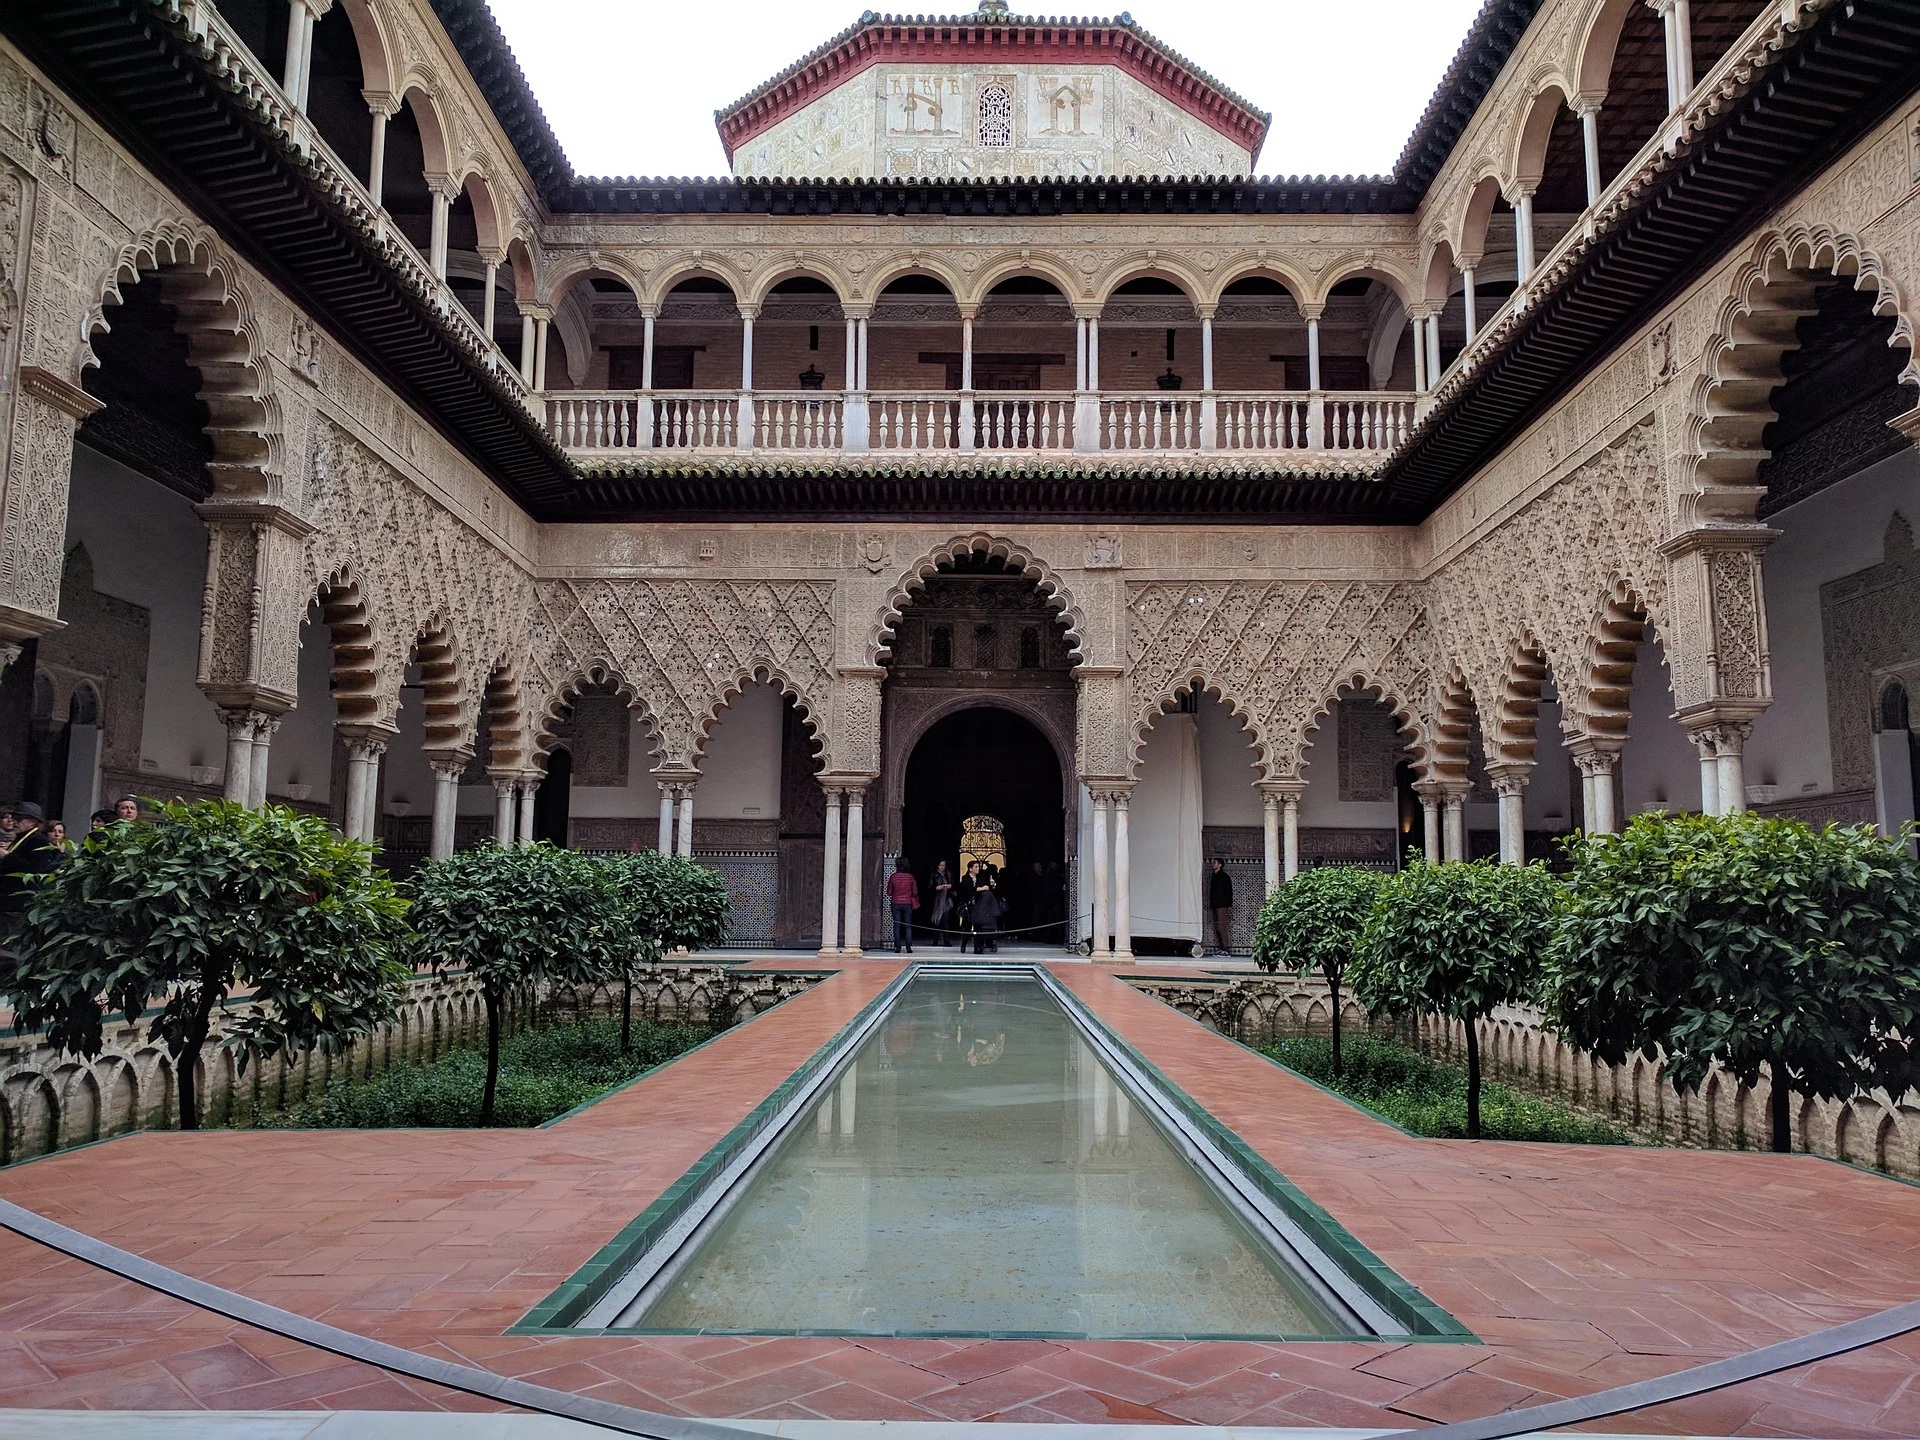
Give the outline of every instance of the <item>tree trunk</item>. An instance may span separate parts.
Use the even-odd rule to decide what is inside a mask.
[[[200,1119],[197,1077],[202,1053],[209,1030],[213,1001],[213,989],[203,984],[201,992],[202,998],[189,1029],[186,1034],[181,1052],[174,1056],[175,1075],[179,1090],[180,1128],[184,1131],[194,1131],[200,1128]]]
[[[495,986],[488,984],[483,989],[487,1019],[487,1061],[479,1124],[484,1127],[493,1123],[499,1064],[500,998]]]
[[[1468,1086],[1466,1131],[1468,1139],[1479,1139],[1481,1131],[1480,1106],[1481,1072],[1476,1020],[1470,1017],[1465,1023],[1466,1043],[1468,1063]]]
[[[1341,1031],[1340,970],[1331,968],[1327,973],[1331,999],[1331,1030],[1332,1052],[1331,1075],[1336,1080],[1342,1075],[1341,1054]]]
[[[623,983],[620,1038],[620,1052],[623,1056],[630,1053],[630,1037],[632,1006],[632,973],[630,967],[623,969]]]
[[[1785,1154],[1792,1152],[1791,1093],[1784,1066],[1776,1059],[1771,1065],[1769,1109],[1771,1118],[1772,1152]]]

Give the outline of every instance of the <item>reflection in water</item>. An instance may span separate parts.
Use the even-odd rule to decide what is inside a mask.
[[[1046,990],[1032,978],[924,976],[915,979],[842,1075],[821,1093],[811,1122],[795,1126],[730,1213],[640,1323],[649,1329],[834,1330],[873,1333],[1038,1332],[1111,1336],[1346,1334],[1251,1237],[1108,1072]]]

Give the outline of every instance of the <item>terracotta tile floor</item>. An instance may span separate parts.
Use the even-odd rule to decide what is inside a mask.
[[[869,1341],[797,1338],[535,1339],[504,1334],[894,976],[890,962],[858,962],[771,1013],[566,1123],[545,1131],[142,1134],[0,1172],[5,1197],[202,1278],[392,1343],[647,1408],[718,1417],[935,1418],[1396,1426],[1474,1416],[1657,1375],[1920,1297],[1920,1190],[1815,1159],[1670,1150],[1476,1144],[1404,1138],[1087,964],[1055,971],[1105,1019],[1397,1271],[1472,1328],[1484,1345]],[[230,1324],[5,1235],[0,1248],[0,1405],[180,1409],[489,1407]],[[1920,1433],[1920,1340],[1911,1339],[1611,1423],[1614,1430],[1725,1435],[1913,1436]]]

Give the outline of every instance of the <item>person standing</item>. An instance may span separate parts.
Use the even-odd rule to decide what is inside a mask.
[[[1208,905],[1212,914],[1214,934],[1219,954],[1229,954],[1232,949],[1232,928],[1234,903],[1231,877],[1227,872],[1221,859],[1216,857],[1212,860],[1208,888]]]
[[[35,802],[19,802],[12,809],[14,838],[0,859],[0,914],[9,932],[22,916],[30,899],[34,878],[51,872],[59,866],[63,854],[49,842],[44,830],[44,811]]]
[[[954,919],[954,878],[944,858],[937,862],[936,869],[930,877],[929,889],[933,897],[930,921],[938,945],[945,947],[951,944],[948,933]]]
[[[114,810],[117,821],[136,822],[140,819],[140,805],[138,799],[131,795],[121,796],[115,803]]]
[[[996,883],[991,877],[979,884],[973,903],[973,924],[976,954],[998,953],[997,937],[1000,919],[1005,908]]]
[[[973,926],[974,907],[982,884],[980,861],[968,861],[965,872],[955,889],[955,915],[956,925],[960,933],[959,944],[959,953],[966,953]]]
[[[903,856],[896,859],[894,874],[889,877],[886,888],[893,922],[893,953],[912,953],[913,917],[920,904],[917,882],[911,873],[908,859]]]

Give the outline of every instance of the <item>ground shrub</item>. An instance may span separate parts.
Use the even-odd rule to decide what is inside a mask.
[[[1342,1075],[1333,1078],[1331,1041],[1315,1037],[1288,1038],[1257,1047],[1262,1053],[1419,1135],[1437,1138],[1466,1137],[1468,1077],[1464,1068],[1440,1062],[1384,1037],[1350,1035],[1342,1045]],[[1484,1139],[1595,1144],[1628,1144],[1628,1135],[1608,1123],[1577,1114],[1562,1105],[1523,1094],[1501,1083],[1485,1082],[1481,1093],[1481,1131]]]
[[[633,1021],[630,1053],[621,1054],[619,1020],[604,1019],[540,1027],[504,1039],[500,1048],[500,1070],[493,1122],[496,1126],[523,1127],[541,1124],[699,1045],[715,1032],[706,1028]],[[321,1096],[289,1109],[269,1123],[299,1128],[469,1127],[477,1125],[486,1075],[486,1054],[479,1049],[458,1049],[429,1065],[397,1065],[369,1081],[335,1080]]]

